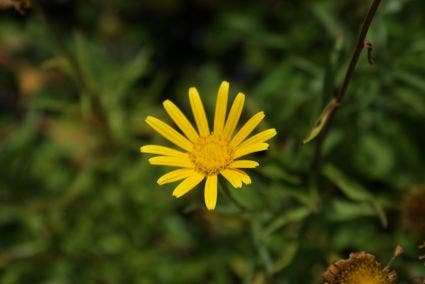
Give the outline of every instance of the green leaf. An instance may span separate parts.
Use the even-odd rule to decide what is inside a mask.
[[[331,221],[338,221],[340,222],[347,221],[362,217],[367,217],[374,216],[375,212],[374,208],[370,203],[366,202],[356,202],[336,199],[331,202],[327,209],[329,209],[326,214],[328,214],[327,219]]]
[[[394,72],[393,71],[394,76],[408,85],[412,87],[416,88],[420,91],[424,92],[425,90],[425,81],[422,76],[406,71],[402,70],[398,70]]]
[[[148,59],[147,53],[141,51],[130,61],[122,63],[119,65],[116,63],[112,64],[113,68],[110,68],[105,71],[103,81],[102,92],[106,98],[114,99],[116,101],[121,99],[127,95],[129,90],[134,84],[144,73],[147,69]]]
[[[323,167],[323,174],[329,179],[336,184],[341,191],[349,198],[356,201],[369,201],[373,199],[373,197],[364,187],[347,176],[337,168],[329,164]]]
[[[276,164],[269,163],[269,164],[263,166],[260,170],[264,175],[271,179],[278,180],[282,180],[291,184],[297,185],[301,183],[301,182],[300,178],[296,175],[289,173],[283,169],[283,167]]]
[[[42,62],[40,66],[43,70],[47,70],[47,71],[56,69],[57,68],[61,70],[65,73],[71,76],[74,76],[73,71],[69,63],[66,59],[67,58],[63,57],[59,56],[60,57],[53,57],[46,60]]]
[[[324,28],[325,28],[327,33],[334,37],[336,37],[342,32],[341,29],[341,24],[330,7],[323,2],[317,2],[313,5],[311,5],[311,10],[313,14]]]
[[[376,200],[372,201],[372,203],[374,207],[383,227],[387,227],[388,223],[388,222],[384,209],[380,203]]]
[[[277,230],[290,223],[296,223],[301,221],[311,214],[310,209],[307,207],[300,207],[286,212],[280,216],[275,219],[271,224],[264,229],[263,236],[266,237],[270,235]]]
[[[320,115],[313,127],[310,131],[308,135],[303,139],[302,143],[305,144],[309,142],[319,135],[323,128],[326,124],[329,118],[331,113],[333,112],[335,108],[339,106],[339,103],[336,98],[333,98],[326,106]]]
[[[282,248],[282,252],[280,257],[276,260],[273,266],[273,273],[276,273],[282,270],[291,264],[292,261],[296,255],[299,247],[298,241],[294,240],[294,241],[288,243]]]
[[[91,90],[97,91],[98,86],[95,74],[91,64],[93,60],[89,51],[94,49],[89,45],[89,43],[79,31],[74,34],[74,47],[75,57],[79,65],[79,69],[80,75],[84,78],[85,82],[88,86],[87,87]],[[75,78],[78,76],[74,73]]]
[[[323,174],[338,186],[339,189],[349,198],[355,201],[362,202],[367,202],[375,209],[376,213],[380,220],[383,226],[386,227],[388,223],[383,207],[381,205],[372,194],[368,192],[368,190],[358,183],[354,181],[332,165],[328,164],[323,169]]]

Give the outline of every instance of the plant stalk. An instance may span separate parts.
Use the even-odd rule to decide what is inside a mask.
[[[337,103],[340,104],[347,90],[353,74],[356,67],[362,51],[364,47],[364,42],[372,21],[381,2],[381,0],[373,0],[373,1],[363,22],[359,33],[354,51],[343,81],[341,85],[338,89],[338,91],[334,97]],[[329,115],[327,122],[324,127],[321,134],[319,134],[318,140],[316,144],[314,156],[312,162],[311,167],[313,171],[317,170],[320,166],[323,145],[326,139],[329,132],[330,127],[334,119],[335,113],[338,108],[334,108]]]

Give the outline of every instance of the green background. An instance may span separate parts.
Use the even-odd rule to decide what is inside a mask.
[[[366,51],[362,56],[324,147],[321,171],[310,171],[315,141],[303,146],[302,141],[341,81],[354,46],[357,33],[370,1],[308,1],[223,1],[203,0],[83,1],[54,0],[41,2],[45,15],[34,5],[22,15],[12,9],[0,12],[0,283],[322,283],[321,275],[333,260],[347,257],[350,252],[365,250],[374,254],[385,266],[398,243],[407,251],[393,263],[401,283],[419,283],[418,277],[425,277],[425,268],[418,258],[420,252],[417,247],[425,238],[425,201],[412,205],[408,197],[415,191],[424,196],[425,152],[425,0],[383,0],[367,37],[373,44],[374,65],[368,64]],[[145,155],[139,154],[139,147],[146,143],[168,144],[143,122],[147,115],[154,115],[170,122],[161,106],[162,100],[171,99],[189,115],[187,89],[195,85],[200,92],[211,121],[217,89],[222,80],[229,80],[231,99],[241,90],[248,95],[242,121],[259,110],[265,111],[266,119],[259,129],[276,128],[278,132],[268,152],[255,155],[261,166],[249,172],[254,183],[231,194],[251,211],[242,213],[220,190],[216,210],[208,213],[203,202],[203,189],[199,187],[178,200],[170,195],[175,184],[160,187],[155,181],[166,169],[150,166]]]

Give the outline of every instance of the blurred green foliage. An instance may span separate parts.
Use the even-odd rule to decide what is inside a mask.
[[[48,25],[35,7],[22,15],[11,9],[0,13],[0,283],[322,283],[321,275],[332,260],[347,257],[349,252],[364,250],[375,254],[385,264],[398,243],[407,251],[394,263],[401,283],[412,283],[425,273],[417,248],[425,233],[403,226],[405,196],[411,187],[425,182],[425,74],[424,1],[404,0],[384,0],[367,38],[372,42],[375,65],[370,66],[364,53],[324,146],[323,171],[315,183],[308,179],[315,142],[300,144],[340,82],[352,51],[358,28],[370,1],[312,1],[185,1],[181,0],[107,1],[41,0]],[[230,80],[232,96],[242,90],[248,95],[246,117],[262,109],[267,115],[265,126],[276,127],[279,132],[267,154],[258,156],[262,167],[251,171],[254,183],[233,196],[254,210],[252,214],[242,213],[220,192],[217,210],[208,213],[203,204],[201,187],[178,200],[171,197],[172,185],[161,188],[154,182],[165,170],[149,166],[146,157],[139,154],[139,146],[146,143],[164,144],[143,121],[150,114],[167,119],[160,103],[169,97],[188,112],[187,87],[197,86],[211,115],[216,92],[221,80]],[[416,221],[425,224],[425,213],[421,210]],[[71,54],[63,53],[58,39]]]

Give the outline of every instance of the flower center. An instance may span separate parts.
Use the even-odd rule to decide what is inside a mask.
[[[381,269],[381,267],[378,263],[374,262],[363,262],[359,263],[354,263],[349,266],[348,269],[343,272],[342,279],[340,283],[345,284],[385,284],[390,283],[387,278],[387,273]]]
[[[207,176],[214,175],[218,174],[220,170],[225,169],[233,160],[233,150],[228,140],[223,139],[220,135],[212,134],[206,137],[199,137],[197,141],[194,144],[192,152],[189,155],[191,160],[195,166],[195,170]]]

